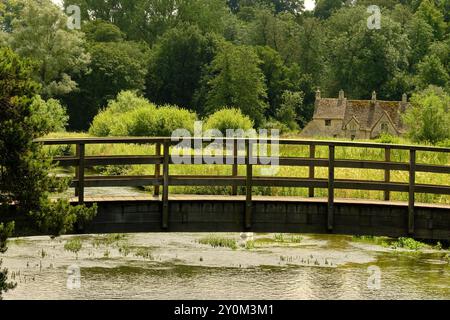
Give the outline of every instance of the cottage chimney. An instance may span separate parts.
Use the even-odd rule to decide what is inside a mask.
[[[373,91],[372,94],[372,102],[376,102],[377,98],[377,96],[376,91]]]
[[[320,89],[317,89],[316,94],[316,100],[320,100],[321,98],[321,93]]]
[[[343,90],[340,90],[339,93],[339,100],[342,101],[345,99],[345,94]]]

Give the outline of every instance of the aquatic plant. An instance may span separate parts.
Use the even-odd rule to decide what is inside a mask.
[[[135,255],[137,257],[141,257],[145,259],[153,259],[150,248],[142,247],[141,247],[136,250]]]
[[[64,249],[67,251],[69,251],[76,254],[76,258],[78,259],[78,254],[79,252],[82,248],[82,244],[81,240],[77,238],[75,238],[68,240],[64,245]]]
[[[208,236],[198,240],[199,243],[202,244],[209,245],[213,247],[225,247],[230,248],[234,250],[238,248],[237,241],[233,239],[222,237],[220,237],[215,235],[212,235]]]
[[[412,238],[401,237],[396,241],[392,242],[390,246],[394,249],[401,248],[412,250],[417,250],[422,248],[426,246],[427,245],[423,243]]]

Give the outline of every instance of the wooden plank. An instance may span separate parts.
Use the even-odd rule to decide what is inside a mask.
[[[409,181],[409,185],[408,208],[408,230],[409,234],[413,234],[414,232],[414,218],[415,190],[415,179],[416,155],[416,151],[412,149],[411,151],[410,149],[410,162]]]
[[[389,147],[396,150],[411,150],[413,149],[418,151],[450,153],[450,148],[426,146],[406,145],[402,145],[381,143],[340,141],[312,140],[286,139],[279,139],[279,145],[310,145],[312,144],[322,146],[357,147],[355,148],[382,148]],[[96,138],[74,138],[52,139],[35,139],[35,143],[41,143],[45,145],[57,145],[92,144],[124,143],[131,144],[153,144],[159,142],[161,143],[168,142],[175,145],[178,141],[169,137],[110,137]],[[202,138],[194,137],[187,138],[183,137],[179,139],[196,140],[202,140]],[[248,140],[248,138],[237,138],[239,140]],[[224,141],[236,138],[223,138]]]
[[[238,146],[237,141],[235,138],[233,141],[233,155],[234,159],[232,169],[232,174],[233,178],[236,178],[238,175],[238,164],[237,160],[238,154]],[[237,195],[238,193],[238,189],[236,185],[232,185],[232,195]]]
[[[161,170],[159,162],[158,164],[155,164],[155,178],[158,179],[159,179],[160,175],[160,170]],[[155,151],[156,157],[160,157],[161,155],[161,144],[159,143],[157,143],[155,147],[156,148]],[[159,185],[155,185],[154,188],[154,196],[159,196],[160,192],[160,187]]]
[[[85,155],[85,145],[81,143],[77,145],[77,153],[79,157],[79,163],[77,171],[78,189],[77,187],[78,196],[78,200],[79,204],[83,204],[84,202],[84,193],[85,183],[84,185],[85,177],[85,165],[84,161]]]
[[[252,187],[253,171],[253,167],[250,159],[252,158],[253,146],[252,142],[249,140],[246,144],[246,153],[247,157],[246,166],[246,196],[245,219],[245,227],[250,230],[252,223]]]
[[[310,179],[314,179],[315,175],[315,168],[314,164],[311,164],[309,167],[309,177]],[[310,153],[309,155],[310,159],[314,159],[315,157],[315,146],[316,145],[312,144],[310,146]],[[314,188],[310,187],[312,188],[309,188],[309,197],[314,197],[315,193]]]
[[[165,141],[164,144],[164,152],[163,175],[163,181],[162,214],[162,226],[163,230],[168,228],[169,214],[169,162],[170,146],[169,142]]]
[[[383,150],[385,150],[385,162],[388,163],[391,161],[391,149],[388,147],[387,147]],[[389,169],[385,169],[384,176],[384,181],[387,183],[391,182],[390,181],[390,171]],[[390,191],[386,190],[385,192],[384,190],[384,199],[385,201],[389,201],[390,199]]]
[[[334,166],[335,156],[335,147],[333,146],[329,146],[329,156],[328,179],[328,223],[327,225],[328,231],[332,231],[334,226],[334,196],[335,170]]]

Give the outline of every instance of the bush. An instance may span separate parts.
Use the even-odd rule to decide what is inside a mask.
[[[143,98],[139,97],[135,92],[125,91],[119,94],[116,100],[110,101],[107,108],[99,113],[94,119],[89,131],[90,134],[96,136],[170,136],[175,129],[183,128],[193,132],[194,123],[197,117],[195,113],[173,106],[166,106],[158,107]]]
[[[428,89],[413,95],[411,101],[412,107],[407,110],[404,116],[404,121],[408,127],[408,134],[411,139],[416,142],[429,142],[433,144],[450,138],[450,116],[448,108],[450,104],[450,96],[440,88],[430,86]]]
[[[241,129],[245,131],[253,128],[253,121],[247,116],[242,114],[241,110],[233,108],[225,108],[216,112],[211,115],[206,119],[205,128],[207,130],[216,129],[220,131],[225,135],[227,129]]]
[[[65,131],[65,128],[68,122],[68,116],[65,108],[61,105],[59,101],[54,99],[50,99],[47,101],[44,100],[38,95],[33,98],[31,106],[33,114],[32,116],[33,122],[39,126],[43,131],[50,132],[56,132]]]

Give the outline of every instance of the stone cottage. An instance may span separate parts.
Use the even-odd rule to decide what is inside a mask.
[[[401,101],[378,101],[374,91],[371,100],[348,100],[345,96],[344,91],[340,90],[338,99],[332,98],[321,98],[320,90],[316,92],[316,96],[315,109],[313,119],[303,130],[301,134],[302,137],[312,137],[316,136],[355,139],[373,139],[378,137],[384,132],[397,136],[404,133],[405,129],[402,123],[401,116],[409,106],[406,94],[404,94]]]

